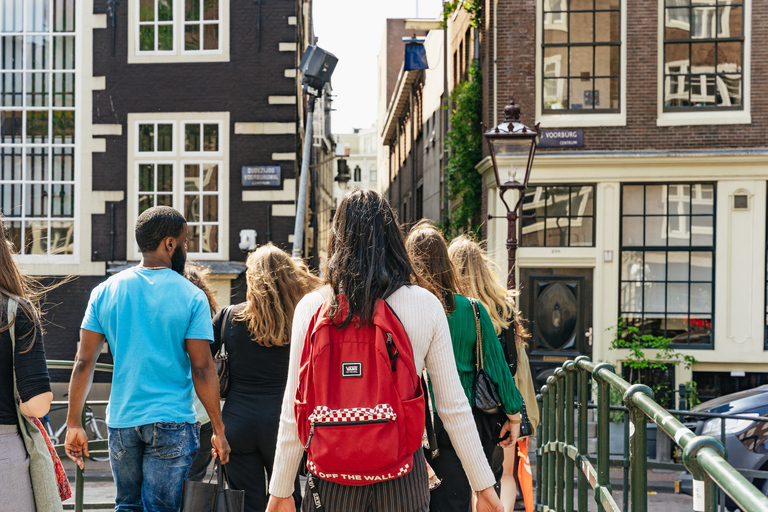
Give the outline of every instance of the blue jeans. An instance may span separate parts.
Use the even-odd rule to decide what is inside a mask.
[[[117,492],[115,512],[131,511],[140,512],[178,512],[181,505],[182,485],[191,464],[199,448],[199,425],[186,423],[158,423],[126,428],[109,428],[109,445],[111,466]]]

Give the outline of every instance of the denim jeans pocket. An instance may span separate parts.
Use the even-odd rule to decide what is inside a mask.
[[[185,439],[188,428],[186,423],[173,423],[159,422],[154,424],[154,432],[153,447],[160,458],[172,458],[179,457],[182,453]]]
[[[122,442],[122,437],[120,429],[109,428],[108,443],[109,450],[111,455],[114,459],[120,459],[126,452]]]

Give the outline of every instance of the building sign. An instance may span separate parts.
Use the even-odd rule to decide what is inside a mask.
[[[247,187],[266,186],[277,187],[281,187],[281,170],[280,166],[242,166],[242,186]]]
[[[551,147],[583,147],[584,143],[583,130],[573,130],[562,129],[558,130],[541,130],[541,134],[538,147],[542,148]]]

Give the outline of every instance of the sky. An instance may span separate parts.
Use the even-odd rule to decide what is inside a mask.
[[[334,134],[349,133],[355,128],[367,128],[375,124],[377,112],[377,57],[380,47],[386,18],[415,18],[418,10],[419,18],[435,18],[440,12],[442,0],[314,0],[314,28],[318,46],[335,55],[339,60],[332,77],[334,100],[333,105],[332,130]]]

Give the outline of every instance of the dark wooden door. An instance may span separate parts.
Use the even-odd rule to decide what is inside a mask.
[[[528,321],[528,327],[531,333],[528,350],[532,373],[537,391],[544,384],[553,371],[565,361],[583,355],[592,356],[593,269],[564,269],[530,268],[521,270],[521,282],[523,286],[520,298],[521,313]]]

